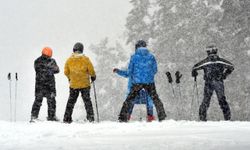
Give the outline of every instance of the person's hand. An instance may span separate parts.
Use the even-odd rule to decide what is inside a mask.
[[[113,70],[113,73],[117,73],[118,71],[117,67],[116,69],[115,67]]]
[[[192,77],[197,77],[198,76],[198,72],[195,70],[193,70],[192,73]]]
[[[91,81],[94,82],[96,80],[96,76],[91,76]]]
[[[222,76],[222,77],[224,81],[227,77],[228,76],[224,73]]]

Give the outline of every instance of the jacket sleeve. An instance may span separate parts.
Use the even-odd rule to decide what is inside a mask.
[[[203,69],[203,68],[205,65],[207,61],[207,59],[205,59],[199,62],[193,66],[192,71],[197,71]]]
[[[157,63],[155,57],[153,56],[152,60],[153,58],[153,67],[152,70],[153,68],[153,73],[156,74],[158,70],[157,65]]]
[[[135,57],[131,56],[130,61],[128,67],[128,76],[131,76],[133,74],[134,68],[134,58]]]
[[[58,66],[55,60],[53,58],[51,62],[49,65],[49,67],[53,73],[54,74],[59,73],[59,71],[60,71]]]
[[[234,65],[230,62],[224,59],[220,58],[220,60],[218,61],[220,61],[224,64],[224,68],[226,69],[224,73],[224,75],[225,77],[232,73],[234,69]]]
[[[123,77],[128,78],[129,76],[128,71],[126,70],[119,70],[118,69],[117,74]]]
[[[88,58],[88,66],[87,66],[89,74],[91,77],[95,77],[96,75],[94,68],[90,60]]]
[[[34,66],[35,72],[39,72],[40,67],[39,66],[39,62],[38,64],[37,60],[34,61]]]
[[[68,77],[66,78],[70,79],[70,71],[68,61],[70,60],[67,60],[64,67],[64,74]]]

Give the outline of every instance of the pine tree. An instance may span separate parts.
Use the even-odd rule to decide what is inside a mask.
[[[132,3],[133,7],[133,9],[129,12],[129,16],[127,18],[126,29],[127,27],[127,44],[132,44],[133,46],[136,40],[142,39],[147,41],[149,39],[150,35],[149,30],[150,32],[149,26],[150,16],[148,12],[150,5],[150,1],[148,0],[131,0],[130,3]]]
[[[114,67],[119,67],[119,64],[121,64],[125,61],[126,57],[127,56],[123,53],[124,51],[121,45],[118,43],[113,47],[109,45],[108,38],[103,39],[99,44],[90,46],[92,50],[96,55],[96,59],[97,63],[96,70],[97,77],[96,84],[97,95],[99,108],[100,119],[103,120],[117,120],[117,116],[119,112],[123,102],[125,98],[126,88],[126,84],[127,86],[126,80],[124,80],[116,76],[112,71]]]

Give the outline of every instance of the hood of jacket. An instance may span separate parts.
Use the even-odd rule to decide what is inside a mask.
[[[135,52],[136,55],[147,56],[149,54],[149,50],[145,47],[139,47],[141,48],[137,48]]]

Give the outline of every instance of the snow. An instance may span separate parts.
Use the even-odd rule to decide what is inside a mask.
[[[169,120],[162,122],[154,122],[150,123],[142,122],[120,123],[116,122],[86,123],[79,123],[65,124],[57,122],[40,122],[36,123],[20,122],[12,123],[10,122],[0,121],[0,141],[1,149],[6,150],[70,150],[87,150],[91,149],[106,150],[155,150],[210,150],[214,149],[223,150],[249,150],[250,146],[250,122],[206,122],[184,121],[179,121]]]

